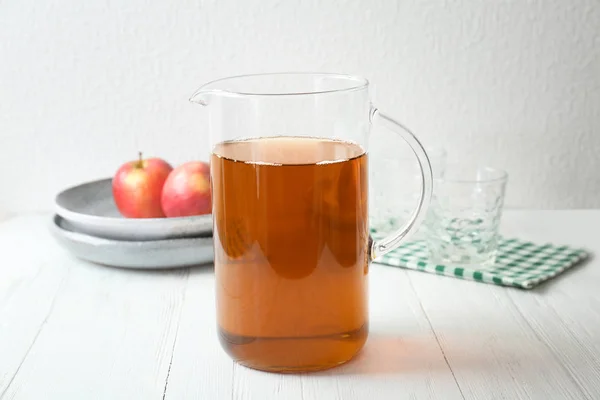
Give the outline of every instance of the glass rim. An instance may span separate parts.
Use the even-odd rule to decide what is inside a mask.
[[[469,172],[473,172],[476,174],[480,172],[484,172],[487,174],[492,175],[492,177],[486,178],[452,178],[452,174],[448,175],[448,168],[446,168],[442,177],[438,178],[434,178],[434,181],[445,183],[468,184],[477,184],[500,183],[505,183],[508,178],[508,173],[504,170],[497,168],[485,166],[479,166],[468,170]],[[454,166],[450,166],[451,168]]]
[[[368,79],[355,75],[338,73],[318,72],[275,72],[273,73],[263,73],[245,74],[226,77],[213,80],[204,84],[198,91],[214,92],[233,96],[248,97],[256,96],[257,97],[290,96],[301,96],[325,94],[336,93],[351,92],[366,89],[369,85]],[[270,93],[243,91],[239,91],[215,87],[211,89],[211,86],[233,80],[257,77],[280,76],[284,75],[302,77],[312,76],[313,77],[323,77],[347,81],[350,85],[337,89],[306,91],[282,91],[278,93]],[[350,84],[352,82],[355,84]]]

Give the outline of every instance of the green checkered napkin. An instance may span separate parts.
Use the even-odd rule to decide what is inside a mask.
[[[490,266],[476,266],[469,268],[439,265],[428,261],[428,252],[425,242],[421,240],[406,243],[395,250],[375,260],[376,263],[400,267],[464,279],[506,286],[511,286],[524,289],[529,289],[563,272],[588,256],[584,250],[572,248],[567,246],[557,246],[550,244],[541,245],[512,238],[508,239],[502,238],[499,243],[498,253],[495,264]]]

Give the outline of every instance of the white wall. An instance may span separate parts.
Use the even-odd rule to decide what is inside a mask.
[[[380,107],[397,116],[429,144],[445,144],[451,160],[469,160],[508,169],[510,176],[507,205],[517,207],[555,208],[600,206],[600,1],[596,0],[465,0],[461,1],[391,0],[286,1],[276,0],[151,1],[1,0],[0,9],[0,212],[50,209],[53,193],[66,186],[112,174],[122,162],[135,157],[137,150],[164,157],[175,164],[188,159],[206,158],[207,142],[203,112],[186,100],[202,82],[227,75],[271,71],[304,70],[342,72],[367,76],[377,88],[374,97]]]

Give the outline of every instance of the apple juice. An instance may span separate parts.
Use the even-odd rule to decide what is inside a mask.
[[[348,361],[361,349],[367,339],[368,209],[367,201],[368,189],[367,156],[361,146],[346,142],[306,137],[275,137],[221,143],[214,148],[211,160],[214,228],[217,315],[220,340],[227,352],[237,361],[252,368],[275,371],[314,370],[329,368]]]

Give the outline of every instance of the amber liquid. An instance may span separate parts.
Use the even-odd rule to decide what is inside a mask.
[[[300,371],[326,369],[349,361],[364,345],[368,334],[367,286],[368,258],[367,156],[361,147],[351,143],[311,138],[278,137],[222,143],[215,148],[211,161],[215,230],[215,264],[218,325],[221,343],[230,356],[240,363],[252,368],[273,371]]]

